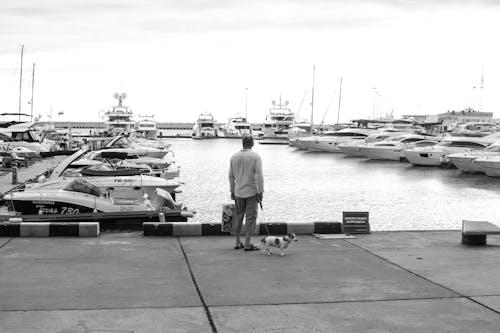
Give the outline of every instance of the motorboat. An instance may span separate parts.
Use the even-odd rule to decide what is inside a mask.
[[[288,132],[290,128],[294,123],[295,116],[289,107],[289,102],[287,101],[281,102],[281,95],[278,104],[276,101],[272,100],[272,106],[269,110],[263,123],[262,130],[262,136],[266,139],[282,139],[287,140]]]
[[[43,140],[41,131],[35,128],[33,122],[27,122],[25,123],[18,123],[5,128],[0,128],[0,148],[7,150],[14,148],[24,148],[36,153],[45,152],[49,151],[54,142],[47,140]]]
[[[500,154],[491,154],[491,155],[480,157],[475,159],[473,162],[478,167],[480,171],[491,177],[500,177]]]
[[[405,135],[398,136],[381,141],[369,143],[364,146],[360,147],[360,153],[369,159],[376,160],[388,160],[399,161],[405,158],[404,150],[418,146],[422,147],[433,146],[439,142],[431,139],[427,136],[416,134],[403,134]]]
[[[130,176],[143,174],[166,179],[172,179],[178,177],[180,173],[180,169],[171,156],[165,155],[163,159],[157,158],[143,157],[132,155],[122,152],[113,152],[108,150],[90,151],[86,149],[82,149],[62,161],[53,171],[51,175],[52,178],[60,177],[69,173],[84,176]]]
[[[362,140],[353,140],[348,142],[342,143],[338,145],[339,149],[348,157],[361,157],[366,156],[361,152],[361,148],[370,143],[382,141],[388,139],[397,135],[401,135],[401,132],[382,132],[378,133],[375,133],[368,136]]]
[[[124,131],[133,131],[135,126],[135,121],[131,118],[133,118],[133,113],[130,107],[123,105],[123,100],[127,97],[127,93],[115,93],[114,98],[118,100],[118,105],[110,107],[107,111],[102,110],[99,113],[100,118],[104,121],[105,125],[105,132],[112,134],[117,134]]]
[[[251,126],[246,117],[244,117],[237,115],[237,116],[229,118],[227,123],[223,130],[224,137],[231,138],[240,138],[244,135],[252,135],[252,131]]]
[[[311,123],[309,122],[303,121],[301,122],[296,122],[292,125],[288,131],[287,137],[289,142],[289,145],[296,148],[301,149],[306,149],[301,146],[299,139],[300,138],[312,136],[311,129]]]
[[[339,146],[340,144],[356,140],[362,141],[375,132],[376,130],[359,128],[345,128],[335,131],[327,131],[319,136],[311,136],[298,138],[298,142],[303,148],[311,151],[334,152],[341,152]]]
[[[132,155],[162,158],[171,152],[169,143],[168,145],[161,141],[141,139],[131,133],[122,132],[107,143],[105,144],[103,148],[110,152],[125,153]]]
[[[193,127],[193,131],[192,136],[193,139],[206,139],[218,137],[217,136],[216,122],[212,114],[208,112],[203,112],[205,113],[201,113]]]
[[[450,162],[446,156],[455,153],[470,151],[479,149],[483,149],[491,143],[483,138],[471,137],[457,137],[452,136],[443,138],[437,145],[425,147],[417,147],[404,150],[404,154],[406,158],[411,164],[419,166],[439,166]]]
[[[498,141],[490,145],[483,149],[479,149],[471,151],[460,153],[456,153],[448,155],[448,158],[453,165],[458,169],[465,173],[482,173],[484,172],[480,167],[475,161],[476,159],[485,157],[492,156],[500,155],[500,141]]]
[[[3,205],[6,206],[10,214],[29,215],[75,215],[93,213],[101,213],[116,214],[120,213],[124,216],[134,213],[140,217],[142,212],[146,215],[151,212],[168,212],[175,215],[181,220],[185,220],[194,214],[175,202],[168,192],[161,189],[157,188],[151,197],[144,196],[137,200],[131,199],[114,198],[107,193],[103,191],[89,179],[77,178],[69,182],[64,188],[50,189],[49,188],[28,190],[16,192],[11,192],[4,194],[1,200]]]

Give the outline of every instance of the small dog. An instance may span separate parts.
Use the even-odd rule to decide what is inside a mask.
[[[297,241],[296,235],[293,233],[287,233],[285,236],[281,237],[272,236],[268,236],[264,238],[260,241],[261,244],[265,246],[267,255],[272,255],[271,249],[271,246],[275,247],[280,248],[281,257],[282,256],[284,256],[284,250],[289,246],[292,241]]]

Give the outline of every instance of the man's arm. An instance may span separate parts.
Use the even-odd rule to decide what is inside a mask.
[[[235,183],[235,179],[232,164],[232,158],[230,162],[230,163],[228,179],[229,179],[230,188],[231,198],[231,199],[235,200],[234,199]]]
[[[260,156],[257,156],[257,160],[256,161],[254,174],[257,190],[258,193],[262,194],[264,191],[264,181],[262,167],[262,162]]]

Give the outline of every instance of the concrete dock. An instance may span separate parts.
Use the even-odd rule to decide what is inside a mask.
[[[462,245],[460,231],[438,231],[434,232],[378,232],[349,239],[317,239],[313,236],[301,236],[287,251],[285,256],[266,256],[264,251],[247,252],[233,249],[234,238],[227,236],[186,237],[144,237],[141,232],[125,233],[102,233],[99,238],[0,238],[0,332],[242,332],[500,332],[500,236],[488,236],[488,246],[474,247]]]

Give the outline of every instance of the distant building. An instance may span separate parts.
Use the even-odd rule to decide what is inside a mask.
[[[460,124],[471,123],[495,123],[492,112],[488,112],[476,111],[468,107],[467,109],[459,111],[448,111],[444,113],[438,114],[438,120],[442,122],[442,130],[446,131],[457,128]]]

